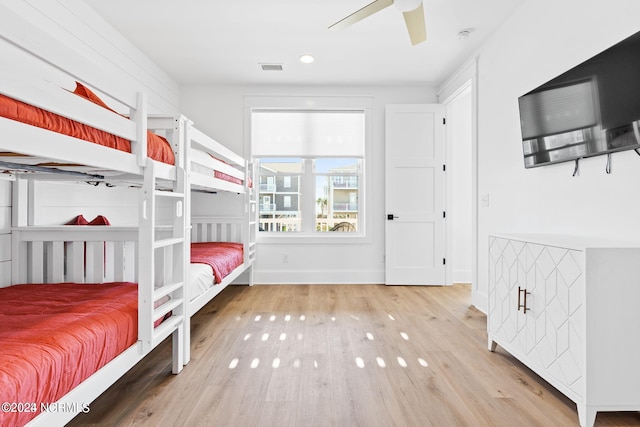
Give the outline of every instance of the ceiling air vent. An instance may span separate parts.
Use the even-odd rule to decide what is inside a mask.
[[[282,71],[283,69],[282,64],[268,64],[262,63],[260,65],[263,71]]]

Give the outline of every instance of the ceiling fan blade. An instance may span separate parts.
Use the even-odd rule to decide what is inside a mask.
[[[424,13],[423,2],[415,10],[407,12],[403,12],[404,17],[411,41],[412,45],[415,45],[425,41],[426,39],[426,30],[424,17]]]
[[[332,30],[341,30],[367,17],[372,15],[377,12],[393,4],[393,0],[376,0],[343,19],[337,22],[329,27],[328,28]]]

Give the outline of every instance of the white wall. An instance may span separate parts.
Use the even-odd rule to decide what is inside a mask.
[[[557,233],[599,236],[628,240],[640,240],[640,228],[637,220],[640,216],[640,158],[632,151],[613,154],[613,174],[605,174],[606,155],[580,161],[580,175],[572,178],[573,162],[524,170],[517,102],[518,97],[632,34],[640,30],[640,2],[633,0],[592,1],[570,0],[527,0],[492,37],[481,49],[478,56],[478,195],[490,195],[489,207],[478,207],[478,287],[472,300],[479,309],[486,309],[488,270],[488,235],[493,232],[522,232]]]
[[[244,130],[243,117],[245,96],[264,95],[298,96],[303,95],[368,96],[373,98],[373,143],[371,180],[366,184],[372,189],[372,211],[367,213],[367,218],[371,223],[370,241],[366,243],[320,244],[270,244],[262,243],[258,246],[255,269],[255,283],[384,283],[384,228],[385,224],[384,205],[384,105],[389,104],[414,103],[435,103],[437,98],[435,88],[430,86],[406,87],[402,86],[390,87],[259,86],[182,86],[180,92],[182,112],[194,121],[196,126],[239,153],[243,153]],[[282,263],[282,254],[288,254],[288,263]],[[208,208],[201,206],[194,206],[195,211]]]
[[[458,283],[472,283],[472,202],[473,198],[472,161],[472,87],[468,84],[465,90],[458,94],[446,104],[446,115],[447,119],[446,134],[446,145],[447,215],[447,258],[449,262],[452,276],[449,282]]]
[[[51,63],[65,67],[75,77],[104,92],[120,95],[139,91],[147,94],[150,113],[178,113],[179,87],[171,78],[86,4],[81,0],[1,0],[0,5],[0,12],[6,15],[12,24],[0,28],[0,36],[18,40]],[[26,58],[17,68],[26,72],[42,72],[37,63]],[[42,49],[42,38],[56,41],[55,46]],[[49,77],[52,82],[64,82],[52,68]],[[109,98],[105,98],[106,103],[117,109]],[[10,54],[10,50],[3,47],[3,54]],[[13,66],[9,62],[5,66]]]

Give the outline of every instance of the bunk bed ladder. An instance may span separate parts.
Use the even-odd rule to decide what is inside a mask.
[[[185,276],[189,274],[187,269],[189,268],[191,255],[191,189],[191,175],[190,171],[191,167],[191,142],[192,134],[191,134],[193,122],[184,116],[181,116],[182,128],[182,136],[184,139],[184,147],[182,161],[187,172],[185,186],[185,214],[186,218],[185,227],[185,248],[186,246],[184,261]],[[183,361],[185,365],[189,363],[190,359],[191,339],[191,328],[190,315],[185,308],[184,327]],[[191,298],[189,286],[185,286],[185,304],[191,300]],[[190,280],[187,276],[186,280]]]
[[[185,198],[185,175],[183,167],[176,167],[176,178],[172,192],[157,189],[154,162],[149,161],[146,166],[140,204],[139,262],[140,267],[139,288],[139,335],[145,352],[150,350],[171,334],[173,338],[173,373],[179,373],[184,363],[183,359],[184,333],[184,320],[186,315],[185,294]],[[172,218],[164,218],[168,210]]]
[[[253,287],[254,279],[253,266],[256,254],[256,240],[258,220],[257,203],[257,192],[252,184],[256,182],[254,174],[254,163],[247,160],[245,171],[245,220],[246,228],[243,232],[244,256],[244,263],[249,266],[249,285]]]

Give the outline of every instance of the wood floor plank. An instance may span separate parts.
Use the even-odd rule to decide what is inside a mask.
[[[89,413],[77,416],[69,426],[314,426],[381,426],[572,426],[578,423],[575,405],[525,366],[499,347],[495,353],[487,351],[486,316],[470,305],[470,288],[467,284],[448,287],[387,287],[380,285],[271,285],[267,286],[229,286],[192,318],[192,360],[178,376],[171,375],[169,341],[164,342],[91,405]],[[596,426],[640,426],[640,415],[634,413],[599,413]]]

